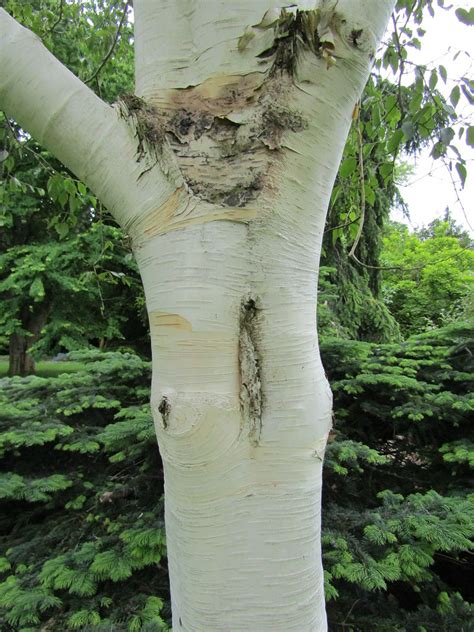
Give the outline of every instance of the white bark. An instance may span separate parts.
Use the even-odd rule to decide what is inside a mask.
[[[157,165],[137,182],[138,177],[145,167],[136,161],[137,144],[131,128],[118,114],[117,110],[106,104],[47,51],[37,36],[21,26],[2,9],[0,9],[0,102],[2,108],[16,119],[39,142],[43,144],[94,191],[121,224],[126,225],[137,213],[146,213],[168,197],[174,191],[176,184],[165,176]]]
[[[163,1],[135,0],[137,93],[155,106],[176,158],[168,159],[169,147],[153,169],[137,180],[144,167],[137,166],[133,136],[128,126],[44,52],[5,17],[10,42],[0,48],[0,59],[12,75],[0,88],[0,102],[95,189],[129,231],[144,283],[151,328],[153,359],[152,409],[165,470],[167,535],[174,629],[186,631],[274,632],[278,630],[326,631],[320,544],[320,501],[322,460],[331,418],[331,396],[319,356],[315,322],[318,264],[327,205],[356,102],[365,83],[375,49],[394,1],[343,0],[319,3],[319,50],[300,49],[295,73],[272,71],[275,55],[256,57],[273,45],[274,29],[258,27],[265,15],[268,23],[278,5],[270,0],[244,0],[234,3],[200,0]],[[85,138],[79,138],[85,117],[94,121]],[[252,30],[247,46],[239,46],[239,40],[246,29]],[[47,65],[53,88],[44,83],[43,64]],[[32,87],[24,87],[24,77],[40,77]],[[39,62],[31,72],[26,68],[26,59]],[[115,129],[112,139],[101,125]],[[18,103],[35,98],[34,105]],[[88,147],[97,135],[92,153]]]

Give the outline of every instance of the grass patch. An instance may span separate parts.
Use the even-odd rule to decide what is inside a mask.
[[[56,377],[59,375],[66,373],[71,373],[86,369],[86,365],[84,363],[71,361],[61,361],[57,362],[49,361],[40,361],[36,363],[35,374],[41,377]],[[0,361],[0,378],[8,376],[8,361]]]

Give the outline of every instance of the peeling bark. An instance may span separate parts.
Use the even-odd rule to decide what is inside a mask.
[[[240,80],[235,83],[233,77],[221,77],[219,86],[205,84],[169,93],[155,105],[133,95],[125,95],[119,102],[119,109],[133,119],[137,145],[137,160],[141,161],[146,154],[146,148],[160,162],[164,146],[169,147],[180,171],[184,179],[187,192],[203,201],[223,207],[242,208],[257,199],[266,182],[266,177],[277,157],[274,150],[280,149],[284,133],[300,133],[309,126],[303,115],[284,105],[288,98],[282,78],[262,83],[262,77],[256,82]]]
[[[239,351],[240,387],[240,400],[242,411],[243,422],[248,432],[249,438],[253,445],[258,445],[262,426],[262,401],[261,364],[258,351],[257,310],[257,299],[249,298],[242,302],[240,320]]]

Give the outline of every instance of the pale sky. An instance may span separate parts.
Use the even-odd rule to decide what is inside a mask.
[[[414,228],[426,224],[443,214],[447,206],[457,221],[474,234],[474,149],[467,147],[464,138],[455,142],[466,161],[468,173],[464,190],[461,190],[459,180],[453,164],[453,177],[457,185],[457,193],[450,176],[450,172],[440,160],[434,161],[429,156],[431,148],[427,149],[415,160],[408,161],[414,166],[414,174],[408,178],[407,186],[401,187],[403,196],[409,207],[410,222],[397,211],[392,211],[392,219],[405,222]],[[427,31],[422,40],[422,51],[414,49],[410,54],[410,60],[432,67],[442,64],[447,69],[448,77],[446,86],[439,77],[437,88],[447,97],[455,84],[453,80],[466,75],[473,79],[474,55],[474,28],[462,24],[455,15],[454,9],[461,7],[468,8],[472,6],[469,0],[464,1],[454,0],[451,10],[446,11],[436,8],[435,17],[425,16],[422,26]],[[469,117],[472,125],[474,124],[474,113],[466,98],[462,95],[457,109],[465,117]],[[455,61],[453,58],[458,51],[462,51]]]

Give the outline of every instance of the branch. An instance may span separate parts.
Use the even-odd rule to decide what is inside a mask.
[[[355,240],[349,253],[349,257],[355,258],[355,252],[361,238],[364,225],[366,205],[365,194],[365,178],[363,156],[363,141],[360,120],[360,108],[357,114],[357,133],[358,143],[359,165],[360,190],[361,204],[360,222]]]
[[[147,212],[172,194],[177,186],[167,179],[158,164],[137,184],[144,165],[137,163],[137,144],[132,128],[119,116],[114,108],[104,102],[55,58],[43,45],[38,37],[20,25],[4,10],[0,8],[0,106],[39,142],[52,152],[79,178],[85,182],[121,224],[126,225],[137,216]]]
[[[121,19],[116,31],[115,37],[109,50],[97,68],[94,72],[89,78],[84,81],[84,83],[88,84],[98,77],[98,76],[112,55],[114,51],[119,40],[120,34],[127,15],[129,3],[128,0],[125,3]]]
[[[49,29],[48,31],[49,33],[53,33],[61,21],[63,17],[64,0],[59,0],[59,8],[58,15],[57,19]]]

